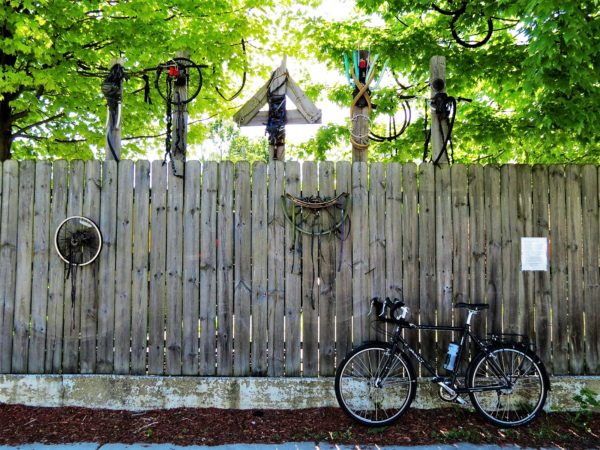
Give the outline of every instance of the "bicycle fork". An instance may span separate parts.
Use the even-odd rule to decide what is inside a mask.
[[[385,355],[385,362],[383,366],[377,372],[375,378],[373,382],[373,387],[380,388],[383,386],[383,382],[387,377],[392,367],[394,356],[397,350],[397,346],[395,342],[390,349],[386,350]]]

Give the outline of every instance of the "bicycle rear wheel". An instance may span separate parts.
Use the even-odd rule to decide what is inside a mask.
[[[390,424],[397,420],[406,412],[415,396],[416,388],[416,378],[413,367],[405,355],[398,353],[390,356],[391,345],[386,343],[368,343],[355,349],[347,355],[337,368],[335,380],[335,391],[338,402],[345,413],[355,420],[367,426],[382,426]],[[390,357],[389,370],[384,374],[384,368]]]
[[[492,349],[488,355],[483,352],[476,356],[469,366],[467,378],[467,388],[475,390],[469,393],[472,402],[477,411],[488,421],[499,427],[516,427],[524,425],[535,419],[543,409],[549,387],[548,377],[544,365],[535,354],[519,345],[502,345]]]

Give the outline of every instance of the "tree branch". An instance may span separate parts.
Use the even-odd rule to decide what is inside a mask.
[[[76,139],[62,139],[56,138],[52,139],[51,137],[33,135],[27,133],[22,134],[13,136],[14,139],[26,140],[28,139],[36,141],[45,141],[52,140],[57,143],[72,144],[88,142],[86,138]]]
[[[45,119],[23,127],[17,127],[19,128],[19,132],[15,133],[14,136],[15,138],[20,136],[24,136],[27,135],[28,137],[27,131],[38,126],[46,124],[56,120],[57,119],[62,117],[66,114],[62,113],[60,113],[53,116],[49,117]]]
[[[164,137],[166,136],[166,132],[165,132],[153,135],[144,135],[134,136],[122,137],[123,142],[124,141],[128,140],[149,139],[154,139]],[[191,125],[202,122],[207,121],[219,115],[220,114],[214,114],[207,117],[188,122],[188,125]]]
[[[506,149],[505,149],[495,154],[486,155],[480,156],[473,161],[475,163],[479,163],[485,160],[490,159],[494,159],[500,157],[504,152],[505,154]]]
[[[54,141],[58,143],[62,143],[71,144],[78,143],[87,142],[87,140],[86,138],[76,139],[61,139],[55,138]]]
[[[12,114],[12,118],[13,122],[20,119],[25,117],[30,114],[31,111],[29,110],[25,110],[15,113]]]
[[[113,44],[115,42],[111,40],[107,40],[109,41],[98,41],[83,45],[82,48],[85,49],[99,50],[107,47]]]
[[[144,135],[134,136],[122,137],[122,141],[134,140],[145,139],[154,139],[166,136],[166,132],[154,135]]]

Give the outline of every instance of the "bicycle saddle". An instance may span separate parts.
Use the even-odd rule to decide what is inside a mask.
[[[479,311],[489,308],[489,304],[479,303],[468,303],[460,302],[455,304],[455,308],[465,308],[470,310]]]

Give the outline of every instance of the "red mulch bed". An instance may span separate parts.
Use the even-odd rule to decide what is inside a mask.
[[[136,412],[91,409],[70,407],[58,408],[29,407],[20,405],[0,405],[0,444],[97,442],[102,443],[173,443],[181,445],[214,445],[234,443],[329,442],[352,444],[382,444],[413,445],[462,442],[504,444],[515,444],[532,447],[551,446],[572,449],[600,448],[600,413],[586,418],[577,416],[573,413],[545,413],[529,426],[512,430],[500,429],[486,423],[472,411],[456,408],[429,410],[412,409],[395,425],[385,428],[368,428],[355,423],[336,408],[325,408],[298,410],[257,410],[179,409]]]

